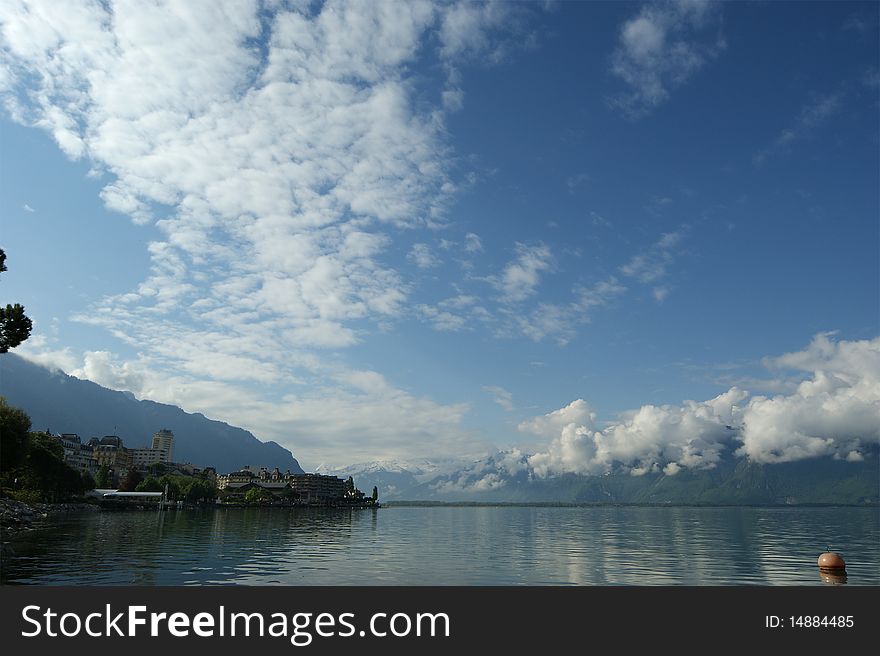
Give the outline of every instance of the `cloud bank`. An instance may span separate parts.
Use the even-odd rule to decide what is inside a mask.
[[[824,456],[854,461],[862,459],[867,446],[880,440],[880,339],[855,341],[835,341],[827,334],[817,335],[805,350],[766,360],[771,369],[787,369],[809,374],[793,393],[774,396],[752,396],[736,386],[708,401],[686,401],[679,406],[646,405],[626,413],[603,429],[595,427],[595,413],[581,398],[563,408],[521,423],[518,430],[548,437],[549,447],[527,458],[535,476],[543,477],[561,473],[602,474],[620,466],[634,475],[662,471],[671,476],[686,468],[699,469],[715,466],[726,449],[759,463],[779,463]]]

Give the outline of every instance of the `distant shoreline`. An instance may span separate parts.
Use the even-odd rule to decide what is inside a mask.
[[[503,502],[467,501],[457,502],[435,501],[401,501],[384,501],[383,506],[387,508],[396,507],[562,507],[579,508],[602,507],[636,507],[659,508],[676,508],[680,507],[693,508],[789,508],[793,509],[804,508],[879,508],[878,504],[866,503],[862,504],[828,503],[779,504],[759,503],[750,504],[744,503],[680,503],[618,502]]]

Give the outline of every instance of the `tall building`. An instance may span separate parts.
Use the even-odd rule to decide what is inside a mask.
[[[161,429],[153,435],[151,449],[162,454],[158,461],[168,463],[173,462],[173,447],[174,437],[173,432],[167,429]]]

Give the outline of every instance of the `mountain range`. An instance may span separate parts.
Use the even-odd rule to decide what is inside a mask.
[[[176,406],[136,399],[131,393],[110,390],[94,383],[42,367],[11,353],[0,355],[0,393],[10,405],[24,409],[31,418],[32,430],[45,430],[55,433],[76,433],[85,441],[94,436],[119,435],[127,447],[149,447],[153,433],[162,428],[170,429],[175,435],[174,456],[175,462],[189,462],[198,467],[213,466],[219,473],[237,470],[246,465],[259,465],[299,473],[304,472],[291,452],[273,441],[263,442],[246,430],[207,418],[200,413],[188,413]]]
[[[874,444],[865,451],[863,461],[851,462],[825,457],[774,464],[760,464],[734,454],[731,448],[712,469],[681,469],[672,476],[659,469],[635,476],[626,468],[599,475],[562,474],[548,477],[537,476],[524,453],[517,451],[498,451],[475,460],[447,459],[442,460],[376,461],[339,467],[319,466],[317,472],[354,479],[358,488],[368,493],[376,486],[381,501],[466,502],[642,503],[657,504],[880,504],[880,446]],[[24,409],[31,417],[33,429],[79,434],[83,439],[117,433],[128,447],[147,446],[154,431],[166,427],[175,433],[175,461],[215,467],[218,472],[234,471],[245,465],[260,465],[298,473],[303,471],[291,452],[274,442],[261,442],[251,432],[173,406],[135,398],[131,393],[116,391],[32,363],[11,353],[0,356],[0,393],[9,404]]]
[[[325,471],[343,477],[352,476],[360,489],[370,491],[375,484],[381,501],[471,502],[521,502],[688,504],[720,505],[877,504],[880,500],[880,448],[876,444],[869,448],[862,462],[849,462],[826,457],[774,464],[757,463],[729,452],[711,469],[682,469],[672,476],[657,470],[637,476],[623,470],[600,475],[564,474],[540,478],[530,468],[525,454],[501,451],[471,462],[431,464],[424,463],[373,462]]]

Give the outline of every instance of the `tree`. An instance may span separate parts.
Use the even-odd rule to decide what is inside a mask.
[[[260,503],[271,498],[271,493],[264,489],[259,487],[256,487],[249,490],[245,493],[245,501],[248,503]]]
[[[86,490],[80,473],[65,463],[63,459],[63,449],[57,438],[46,433],[32,432],[29,436],[30,442],[26,461],[18,475],[21,489],[37,491],[43,500],[51,502],[59,501],[81,493]]]
[[[217,491],[216,486],[209,482],[193,477],[192,476],[185,491],[185,497],[187,501],[194,502],[198,502],[216,498]]]
[[[11,348],[15,348],[29,337],[32,327],[32,322],[25,314],[24,307],[19,304],[8,304],[4,307],[0,307],[0,353],[6,353]],[[5,264],[6,256],[4,251],[0,248],[0,273],[7,270]]]
[[[378,491],[377,486],[373,486],[372,495],[372,499],[374,502],[378,500]]]
[[[105,464],[100,466],[96,473],[95,480],[95,485],[97,489],[108,489],[110,485],[110,475],[108,466]]]
[[[58,438],[47,433],[29,432],[31,421],[24,411],[10,406],[0,396],[0,483],[7,487],[14,487],[13,493],[26,495],[23,500],[39,500],[54,501],[63,500],[92,488],[91,477],[86,478],[64,461],[64,450]]]
[[[16,470],[25,462],[29,446],[29,433],[31,426],[31,421],[27,414],[20,409],[8,405],[3,397],[0,397],[0,469],[4,485],[14,480]]]
[[[162,492],[167,484],[168,488],[168,499],[173,500],[180,499],[183,495],[183,491],[181,488],[181,477],[168,474],[164,474],[159,480],[159,482],[162,486]]]
[[[140,492],[162,492],[164,487],[155,477],[149,476],[136,486],[135,491]]]
[[[344,489],[344,493],[347,495],[353,495],[355,488],[354,482],[352,476],[349,476],[345,482]]]

